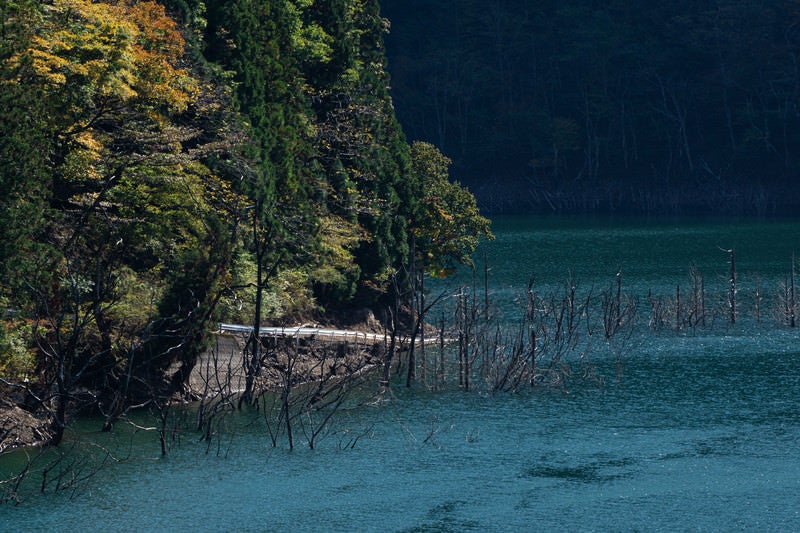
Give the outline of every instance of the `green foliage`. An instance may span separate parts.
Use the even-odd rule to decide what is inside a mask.
[[[355,261],[353,251],[362,236],[358,226],[344,219],[331,215],[322,220],[320,226],[320,255],[319,260],[311,270],[310,277],[314,285],[315,293],[325,302],[335,303],[349,302],[355,293],[360,275],[360,267]]]
[[[12,382],[25,379],[31,377],[35,364],[34,350],[30,342],[31,337],[30,326],[21,321],[4,318],[0,320],[0,379]],[[6,312],[4,302],[0,298],[0,312]]]
[[[407,223],[409,207],[415,200],[408,186],[409,159],[407,143],[395,116],[388,90],[388,76],[384,68],[385,62],[382,38],[389,24],[379,16],[377,3],[348,0],[322,1],[314,12],[316,21],[334,38],[334,53],[330,62],[309,71],[308,83],[313,99],[313,108],[317,126],[315,144],[318,151],[318,160],[326,176],[327,185],[326,208],[333,214],[357,224],[363,237],[351,249],[359,266],[362,284],[374,282],[392,265],[400,265],[407,252]]]
[[[298,317],[304,317],[319,310],[310,288],[308,276],[300,269],[287,269],[279,273],[271,280],[263,295],[261,315],[265,321],[284,323]],[[221,321],[240,324],[249,324],[255,315],[256,297],[256,263],[251,254],[239,251],[231,265],[232,279],[219,305],[219,317]]]
[[[122,372],[151,378],[177,360],[188,366],[202,342],[227,266],[239,197],[203,163],[230,151],[231,129],[223,123],[220,97],[213,80],[201,81],[187,69],[183,37],[162,6],[153,2],[121,3],[57,0],[2,59],[0,101],[10,104],[2,110],[0,149],[0,222],[9,228],[0,248],[0,293],[26,326],[4,332],[6,359],[19,360],[20,346],[35,347],[45,404],[53,399],[59,431],[63,430],[64,407],[76,387],[87,387],[98,393],[98,399],[124,409],[117,395],[129,393]]]
[[[295,321],[319,310],[309,286],[308,274],[302,269],[289,269],[281,272],[271,284],[271,306],[267,311],[267,318],[280,321]]]
[[[126,345],[122,351],[131,349],[133,339],[148,327],[150,323],[158,317],[157,306],[162,299],[165,288],[165,277],[162,271],[163,267],[155,267],[148,271],[138,272],[127,266],[122,266],[117,273],[118,302],[109,311],[109,319],[118,325],[118,334],[117,341]]]
[[[382,39],[389,26],[373,0],[212,0],[170,0],[166,5],[184,21],[179,25],[158,2],[55,0],[50,3],[0,1],[0,227],[0,301],[7,312],[0,321],[0,372],[15,379],[36,367],[45,407],[53,414],[57,431],[63,432],[66,407],[84,387],[97,394],[96,404],[112,419],[128,405],[182,389],[214,320],[277,322],[299,320],[332,306],[345,305],[386,285],[389,275],[406,263],[411,240],[430,271],[441,273],[457,262],[468,262],[478,238],[489,235],[488,222],[477,213],[472,195],[447,179],[447,161],[432,146],[416,146],[414,159],[395,115],[389,92]]]
[[[394,265],[400,265],[407,254],[407,222],[415,196],[408,184],[409,148],[395,116],[389,95],[382,39],[389,24],[379,16],[377,3],[351,0],[309,1],[267,0],[243,0],[233,3],[209,2],[208,42],[211,56],[235,72],[237,105],[247,119],[253,144],[246,153],[253,163],[253,174],[245,177],[242,189],[256,207],[254,240],[248,244],[268,271],[277,262],[281,268],[304,268],[320,301],[326,304],[346,303],[364,284],[372,284]]]
[[[34,32],[35,25],[41,21],[41,14],[33,2],[0,2],[0,21],[4,37],[0,44],[0,60],[3,66],[0,70],[0,225],[3,229],[3,236],[0,240],[0,297],[17,293],[24,287],[24,280],[37,276],[42,267],[41,259],[52,251],[41,240],[41,234],[46,231],[46,220],[49,209],[46,185],[51,178],[51,170],[48,166],[48,156],[52,149],[45,118],[48,112],[41,97],[41,93],[35,85],[15,83],[20,74],[27,66],[11,59],[29,44]]]
[[[473,254],[481,238],[493,239],[489,220],[480,215],[474,196],[458,183],[450,183],[448,169],[450,162],[434,145],[422,142],[415,142],[412,146],[412,167],[423,196],[418,206],[412,230],[415,241],[416,256],[421,262],[424,270],[435,276],[445,276],[452,272],[457,264],[471,265]]]
[[[240,248],[234,252],[230,267],[231,275],[219,304],[219,317],[221,321],[230,323],[243,324],[248,324],[254,315],[256,296],[256,265],[252,255]]]

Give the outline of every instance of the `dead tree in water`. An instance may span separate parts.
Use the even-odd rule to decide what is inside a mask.
[[[467,313],[465,309],[466,305],[466,297],[462,286],[457,296],[456,315],[456,329],[458,333],[458,370],[459,386],[464,386],[466,373],[465,364],[465,357],[467,340],[466,329],[466,319]]]
[[[796,317],[795,284],[795,256],[793,252],[792,256],[792,260],[790,274],[789,308],[790,326],[792,328],[796,327]]]
[[[388,323],[389,337],[389,345],[384,357],[383,372],[381,382],[381,387],[388,388],[390,383],[391,366],[394,358],[398,350],[398,345],[401,326],[400,321],[400,314],[402,294],[396,272],[391,277],[394,294],[392,305],[386,308],[386,322]]]
[[[255,383],[261,371],[264,358],[261,352],[260,330],[262,318],[262,311],[264,295],[268,288],[269,283],[284,261],[284,252],[278,251],[282,247],[276,245],[276,241],[285,237],[287,233],[285,228],[281,228],[282,224],[274,214],[279,211],[275,199],[268,199],[260,194],[254,205],[248,208],[252,215],[251,240],[249,244],[252,248],[256,267],[256,278],[253,285],[255,289],[255,303],[251,336],[244,352],[242,362],[245,374],[245,388],[238,402],[239,409],[244,404],[253,402]]]
[[[755,303],[756,319],[759,323],[761,320],[761,304],[762,298],[760,286],[760,280],[758,276],[756,276],[755,283]]]
[[[732,248],[728,250],[723,250],[724,252],[729,253],[730,257],[729,288],[728,302],[730,313],[730,321],[733,325],[736,321],[737,315],[737,303],[736,299],[737,293],[737,275],[735,257],[735,250]]]
[[[699,272],[695,266],[690,267],[690,275],[693,285],[692,310],[692,316],[691,323],[694,328],[699,324],[705,328],[706,322],[705,288],[704,276]]]
[[[477,317],[477,307],[475,302],[474,293],[472,298],[462,286],[457,296],[456,315],[455,323],[458,334],[458,350],[459,386],[463,386],[464,390],[469,391],[471,386],[472,357],[471,348],[474,342],[473,335],[474,336]]]
[[[445,338],[445,318],[443,312],[440,319],[439,336],[439,374],[437,382],[443,389],[446,382],[446,375]]]
[[[602,321],[605,339],[609,341],[618,336],[624,330],[628,330],[634,320],[636,312],[636,306],[632,299],[622,293],[622,273],[619,269],[616,275],[615,287],[609,289],[603,294],[602,301],[602,310],[603,312]],[[590,308],[590,299],[584,305],[584,310]]]
[[[616,276],[616,286],[614,290],[607,291],[603,296],[603,327],[605,339],[609,339],[615,335],[622,326],[624,317],[622,302],[622,271],[618,270]]]
[[[332,429],[334,417],[346,403],[358,404],[372,400],[372,394],[368,388],[362,386],[368,383],[370,369],[377,369],[382,361],[382,354],[376,353],[373,346],[367,344],[327,344],[321,339],[297,340],[276,350],[276,357],[267,370],[269,376],[276,386],[270,387],[268,382],[258,396],[263,418],[273,446],[277,446],[283,435],[290,449],[295,448],[297,435],[302,435],[311,449],[315,448],[320,438]]]
[[[796,283],[795,278],[795,257],[793,252],[790,271],[786,274],[784,282],[781,285],[779,296],[780,306],[781,321],[794,329],[797,325]]]
[[[232,347],[225,354],[218,337],[215,345],[200,362],[196,372],[200,375],[200,390],[195,391],[200,397],[196,413],[195,429],[202,432],[202,438],[210,445],[214,436],[219,435],[226,415],[236,409],[235,399],[238,383],[234,385],[234,380],[238,381],[237,370],[241,368],[238,362],[239,352]]]
[[[425,292],[425,273],[421,269],[416,272],[415,278],[412,282],[412,298],[414,302],[412,306],[411,327],[408,351],[408,368],[406,380],[406,387],[410,387],[416,376],[416,366],[417,362],[416,353],[417,345],[421,353],[420,360],[423,382],[426,378],[425,341],[425,322],[430,310],[445,298],[446,293],[443,291],[437,296],[431,300],[426,299]]]

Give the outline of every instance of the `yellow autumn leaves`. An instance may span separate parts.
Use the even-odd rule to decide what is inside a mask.
[[[165,13],[164,7],[153,2],[129,3],[92,2],[87,0],[56,0],[49,10],[43,30],[33,38],[29,49],[16,57],[16,61],[22,61],[24,56],[30,57],[33,75],[54,89],[70,84],[82,86],[86,96],[105,98],[124,104],[133,99],[146,100],[178,112],[185,108],[197,85],[185,70],[176,65],[183,52],[184,41],[174,22]]]

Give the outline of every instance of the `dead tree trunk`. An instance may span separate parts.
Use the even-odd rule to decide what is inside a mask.
[[[396,273],[392,277],[392,283],[394,291],[394,299],[392,307],[387,308],[388,320],[388,325],[390,333],[390,344],[385,356],[381,384],[384,387],[388,387],[390,382],[390,375],[391,365],[397,350],[398,321],[398,317],[400,310],[400,301],[401,295]]]
[[[730,257],[730,291],[729,295],[730,315],[730,320],[732,324],[736,322],[737,313],[736,304],[736,294],[737,290],[736,285],[737,279],[737,275],[735,259],[735,253],[734,249],[729,249]]]

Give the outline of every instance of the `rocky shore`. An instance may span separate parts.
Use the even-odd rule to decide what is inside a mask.
[[[347,327],[351,334],[355,332],[371,342],[334,342],[329,339],[311,336],[298,341],[267,342],[267,347],[272,353],[259,381],[260,387],[279,388],[282,379],[281,368],[287,364],[287,352],[292,351],[295,355],[293,362],[294,379],[301,381],[312,381],[320,378],[319,372],[342,374],[361,370],[365,367],[381,364],[383,355],[383,343],[374,341],[381,328],[370,312],[366,320],[360,320],[358,325],[337,323],[331,327]],[[242,335],[218,334],[206,352],[199,357],[191,375],[183,399],[200,399],[221,393],[223,388],[229,392],[243,389],[244,379],[241,356],[247,337]],[[47,417],[42,414],[33,413],[20,406],[22,399],[10,394],[0,400],[0,453],[14,448],[39,445],[50,440]]]
[[[12,448],[37,445],[49,441],[49,435],[47,428],[47,421],[16,405],[7,399],[2,399],[0,403],[0,453]]]

